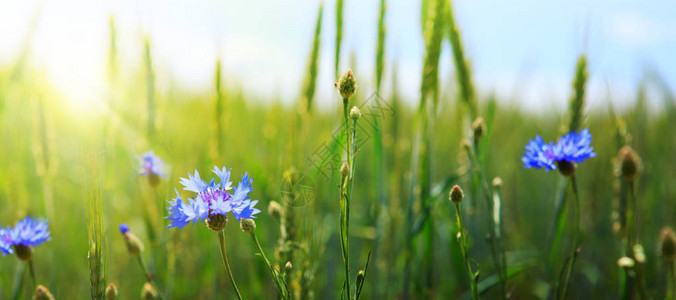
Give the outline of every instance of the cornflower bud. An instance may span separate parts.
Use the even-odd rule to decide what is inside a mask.
[[[270,216],[277,219],[281,218],[282,212],[282,208],[280,204],[278,202],[274,201],[270,201],[269,205],[268,206],[268,212]]]
[[[464,195],[462,190],[458,185],[454,185],[456,186],[453,186],[450,192],[449,198],[453,203],[458,204],[463,200]]]
[[[631,258],[626,256],[624,256],[617,260],[618,267],[619,266],[625,268],[631,268],[635,265],[635,261]]]
[[[484,120],[482,117],[478,117],[472,124],[472,127],[474,135],[474,139],[477,140],[481,139],[486,131],[486,125]]]
[[[340,170],[341,176],[344,178],[348,176],[349,176],[350,172],[349,166],[346,162],[342,164]]]
[[[668,262],[673,262],[676,255],[676,238],[673,230],[669,227],[666,227],[661,230],[660,237],[661,237],[660,244],[661,252],[664,260]]]
[[[356,121],[357,120],[360,118],[361,118],[361,113],[358,107],[354,106],[353,106],[350,112],[350,118]]]
[[[254,232],[256,225],[253,219],[241,219],[240,224],[240,226],[243,232],[248,233],[250,234]]]
[[[55,299],[53,295],[51,293],[46,287],[42,285],[38,285],[33,296],[33,300],[53,300]]]
[[[616,171],[625,181],[629,182],[633,182],[642,169],[642,163],[640,158],[636,152],[629,146],[623,146],[618,153]]]
[[[118,291],[117,287],[114,283],[110,283],[106,288],[105,293],[105,299],[108,300],[113,300],[117,299],[118,295]]]
[[[143,285],[141,293],[141,298],[144,300],[152,300],[157,299],[158,295],[157,291],[154,288],[149,282],[147,282]]]
[[[123,236],[128,253],[132,256],[138,256],[144,249],[143,244],[130,230],[128,226],[124,223],[119,225],[119,229]]]
[[[349,68],[342,76],[339,80],[335,85],[344,100],[351,98],[354,94],[356,90],[357,84],[356,86],[356,81],[352,72]]]

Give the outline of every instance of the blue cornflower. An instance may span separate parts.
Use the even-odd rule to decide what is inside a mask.
[[[526,145],[526,150],[522,158],[525,168],[545,168],[546,171],[557,169],[557,165],[562,174],[569,176],[573,175],[576,163],[583,162],[585,159],[597,156],[593,151],[593,147],[590,146],[592,138],[587,128],[577,133],[572,131],[559,139],[555,145],[552,141],[548,144],[538,135]]]
[[[0,251],[2,251],[4,255],[14,253],[14,249],[22,260],[30,260],[30,255],[33,251],[28,248],[37,246],[51,239],[48,229],[48,222],[45,220],[36,220],[29,216],[18,222],[12,229],[9,225],[6,229],[0,229]]]
[[[13,253],[13,251],[9,242],[9,238],[8,231],[12,229],[8,227],[6,230],[0,226],[0,252],[2,252],[4,257],[4,255]]]
[[[139,159],[140,169],[139,173],[144,176],[148,177],[149,183],[152,187],[157,187],[160,178],[166,178],[166,163],[152,151],[148,151],[142,155]]]
[[[166,177],[166,163],[158,156],[153,151],[149,151],[142,154],[140,158],[140,172],[142,175],[149,176],[152,174],[154,174],[164,178]]]
[[[188,178],[181,178],[180,183],[184,186],[184,190],[195,192],[197,196],[187,199],[187,203],[182,200],[176,189],[176,197],[169,202],[168,210],[169,214],[168,218],[171,222],[167,228],[177,227],[182,228],[190,222],[195,223],[205,220],[210,228],[217,231],[221,231],[227,220],[226,215],[229,211],[237,220],[246,219],[252,219],[260,210],[254,208],[258,201],[252,201],[248,194],[253,190],[252,185],[253,180],[246,173],[233,191],[230,179],[230,169],[214,167],[213,172],[219,177],[220,183],[215,183],[213,177],[209,183],[201,179],[197,169],[194,175],[189,174]]]

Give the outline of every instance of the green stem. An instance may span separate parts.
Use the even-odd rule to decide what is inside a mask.
[[[489,213],[486,214],[487,225],[489,232],[489,244],[493,262],[497,270],[499,276],[502,299],[507,299],[506,290],[506,280],[507,276],[506,265],[506,259],[502,245],[497,232],[497,225],[495,219],[493,219],[492,215],[494,207],[493,202],[481,161],[479,159],[479,144],[477,139],[474,139],[470,160],[473,161],[473,166],[472,170],[478,175],[479,183],[480,188],[486,202],[487,210]]]
[[[572,245],[571,253],[575,253],[577,248],[577,242],[580,224],[580,220],[579,195],[578,191],[575,176],[571,177],[571,181],[574,197],[574,227]]]
[[[633,239],[634,235],[634,221],[635,209],[633,197],[626,197],[630,203],[623,205],[624,209],[624,221],[626,231],[624,240],[625,244],[624,255],[633,259],[634,258],[632,246],[634,243]],[[624,268],[625,276],[625,280],[623,286],[623,299],[632,299],[635,295],[635,287],[637,279],[636,276],[636,272],[630,272],[632,268]],[[624,195],[631,194],[632,184],[622,180],[621,185],[621,192]]]
[[[469,258],[467,246],[466,233],[464,227],[463,228],[462,213],[460,207],[458,203],[454,203],[456,210],[456,216],[459,236],[458,237],[460,245],[461,253],[466,266],[470,282],[471,287],[472,299],[479,299],[478,287],[472,271],[471,263]]]
[[[418,187],[418,172],[411,172],[409,188],[408,191],[409,201],[407,201],[406,214],[406,235],[404,249],[405,263],[404,261],[402,299],[406,300],[410,299],[410,289],[412,278],[412,266],[415,255],[414,239],[418,232],[415,227],[416,222],[414,209]],[[426,118],[424,110],[418,109],[413,122],[414,134],[413,138],[411,158],[411,170],[419,168],[419,164],[421,149],[423,127],[423,122]]]
[[[633,258],[633,250],[632,248],[635,243],[636,235],[636,203],[634,195],[633,187],[633,183],[628,183],[629,189],[629,196],[630,202],[629,207],[626,218],[627,226],[627,233],[626,255]]]
[[[150,273],[147,269],[144,262],[143,261],[141,256],[139,254],[137,257],[137,260],[142,269],[147,281],[151,282],[152,281],[152,277]]]
[[[221,255],[226,269],[230,279],[232,285],[235,292],[239,300],[243,299],[240,293],[236,284],[232,273],[230,267],[226,254],[225,243],[225,238],[224,233],[221,229],[218,233],[219,242]]]
[[[634,185],[634,182],[629,182],[629,189],[632,208],[632,218],[633,232],[631,232],[632,236],[633,243],[628,244],[629,257],[636,259],[634,252],[634,245],[639,244],[639,232],[638,228],[639,220],[639,212]],[[643,265],[637,263],[635,270],[636,274],[635,283],[636,287],[639,292],[639,297],[644,300],[649,298],[647,292],[644,278]]]
[[[27,262],[29,270],[29,273],[32,280],[33,286],[33,288],[36,288],[37,286],[35,274],[34,267],[32,259]]]
[[[283,279],[272,266],[268,259],[264,253],[256,236],[254,231],[251,231],[250,234],[253,241],[259,253],[264,260],[269,270],[282,299],[289,299],[288,294],[286,290],[285,285],[282,285],[280,278]]]
[[[349,125],[349,114],[348,107],[349,99],[347,98],[343,98],[343,103],[345,130],[345,136],[346,142],[345,146],[347,154],[347,161],[348,165],[350,165],[351,159],[349,143],[350,142]]]
[[[15,280],[13,284],[12,291],[12,295],[11,299],[16,300],[20,299],[23,289],[23,285],[25,277],[24,275],[27,267],[27,265],[17,264],[17,269],[14,275]]]
[[[160,299],[164,299],[163,294],[157,283],[154,279],[152,275],[147,268],[141,256],[142,255],[137,255],[137,260],[142,269],[142,270],[147,281],[154,285]]]
[[[345,298],[349,299],[351,294],[350,281],[349,250],[349,225],[350,205],[354,168],[354,159],[352,156],[356,150],[356,121],[353,122],[353,131],[351,136],[349,132],[350,130],[348,107],[349,99],[344,97],[343,102],[344,113],[346,148],[348,169],[350,170],[350,174],[341,183],[341,198],[344,205],[341,215],[341,242],[344,264],[345,274]]]
[[[564,279],[561,285],[562,291],[561,291],[559,299],[564,299],[566,298],[569,282],[572,275],[577,254],[577,242],[580,223],[579,200],[579,196],[575,176],[573,175],[570,179],[574,197],[574,227],[572,239],[571,250],[568,266],[563,265],[566,270]]]
[[[629,248],[633,254],[633,246],[638,243],[639,233],[638,227],[639,225],[639,212],[638,205],[635,192],[634,184],[632,181],[629,185],[632,209],[632,227],[633,225],[632,239],[633,243],[630,244],[628,250]]]
[[[674,296],[675,281],[676,277],[674,273],[674,265],[673,261],[670,261],[666,263],[667,267],[667,275],[666,292],[665,299],[669,299],[672,300],[676,299]]]

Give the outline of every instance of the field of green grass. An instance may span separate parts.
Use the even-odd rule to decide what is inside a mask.
[[[11,254],[0,258],[0,299],[28,299],[40,283],[58,299],[100,299],[107,284],[116,284],[120,299],[138,299],[149,280],[161,299],[235,299],[236,295],[222,260],[217,234],[203,223],[168,229],[167,206],[177,189],[184,201],[196,195],[183,189],[179,179],[197,170],[207,182],[214,166],[232,168],[233,187],[246,171],[253,179],[252,200],[258,200],[255,233],[277,276],[273,277],[249,235],[231,215],[224,229],[225,247],[234,279],[244,299],[467,299],[479,297],[489,299],[655,299],[674,298],[673,248],[664,247],[662,228],[676,225],[676,163],[676,97],[655,71],[636,83],[640,92],[626,108],[614,108],[611,91],[605,105],[592,110],[586,105],[585,82],[596,74],[587,67],[584,53],[570,69],[570,108],[563,112],[529,112],[512,99],[485,98],[475,89],[467,53],[463,53],[461,31],[455,25],[448,1],[426,0],[427,16],[423,16],[425,49],[419,99],[402,99],[397,88],[409,78],[396,78],[393,65],[384,65],[382,45],[376,53],[356,53],[376,57],[377,66],[358,66],[376,70],[377,82],[361,82],[359,69],[353,69],[357,87],[354,97],[344,100],[336,90],[334,106],[319,109],[313,105],[315,86],[334,83],[317,82],[317,68],[335,68],[336,81],[344,71],[336,66],[318,65],[319,25],[308,58],[297,101],[289,106],[278,99],[253,99],[246,90],[226,88],[219,61],[214,63],[213,88],[199,92],[181,88],[181,84],[157,85],[151,44],[146,42],[143,62],[133,74],[120,74],[115,47],[111,47],[103,106],[75,114],[69,100],[23,57],[0,68],[0,223],[5,229],[27,216],[48,220],[52,239],[33,248],[34,282],[28,264]],[[575,171],[579,219],[575,219],[575,197],[571,181],[557,170],[525,169],[522,160],[527,143],[539,134],[547,142],[588,127],[596,156],[579,163]],[[140,173],[140,154],[151,150],[168,164],[166,175],[156,186]],[[624,180],[618,151],[628,144],[640,158],[635,179]],[[130,254],[118,224],[125,222],[144,247],[140,255],[148,274]],[[448,196],[454,184],[462,188],[462,227],[458,226],[456,208]],[[452,46],[452,65],[440,65],[441,45]],[[439,70],[454,70],[453,82],[439,82]],[[349,275],[348,282],[342,244],[347,242]],[[355,121],[347,114],[356,105],[362,117]],[[380,22],[379,43],[390,34]],[[340,173],[349,152],[349,172]],[[273,200],[281,205],[281,210],[268,211]],[[337,7],[323,7],[323,14],[336,13]],[[379,91],[377,96],[366,94],[367,86]],[[391,85],[380,82],[382,77],[393,78]],[[650,102],[659,103],[658,109],[648,109]]]

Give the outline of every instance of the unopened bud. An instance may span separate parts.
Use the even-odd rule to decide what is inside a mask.
[[[291,271],[293,268],[293,266],[291,262],[290,261],[286,261],[288,262],[285,265],[285,269],[287,273]]]
[[[253,233],[255,229],[256,225],[253,219],[241,219],[240,224],[240,226],[243,232],[248,233]]]
[[[158,293],[157,292],[151,284],[152,283],[146,282],[143,286],[141,293],[141,298],[144,300],[153,300],[157,298],[158,297]]]
[[[665,261],[672,262],[676,254],[676,238],[673,230],[669,227],[666,227],[661,230],[660,237],[661,249],[662,255]]]
[[[365,275],[364,270],[360,269],[358,272],[357,277],[357,282],[358,286],[361,282],[363,282]]]
[[[133,256],[137,256],[144,250],[143,244],[130,230],[126,224],[122,223],[119,227],[119,229],[122,234],[129,254]]]
[[[471,149],[472,147],[470,141],[466,139],[462,139],[461,142],[461,146],[468,154],[471,153]]]
[[[502,186],[503,184],[503,182],[500,177],[495,177],[492,181],[492,186],[496,188],[498,188]]]
[[[356,121],[357,120],[361,118],[361,113],[358,107],[354,105],[350,111],[350,118]]]
[[[472,124],[472,127],[474,135],[474,139],[477,140],[481,139],[486,131],[486,125],[484,120],[482,117],[478,117]]]
[[[462,201],[464,196],[463,193],[462,189],[457,185],[456,185],[454,186],[453,186],[450,192],[449,198],[453,203],[458,204]]]
[[[617,221],[616,221],[612,223],[612,229],[613,233],[617,234],[620,233],[621,229],[622,229],[622,225]]]
[[[625,268],[631,268],[634,266],[635,262],[632,258],[625,256],[624,256],[617,260],[618,267],[619,266]]]
[[[38,285],[33,296],[33,300],[53,300],[55,299],[53,295],[51,293],[46,287],[42,285]]]
[[[280,204],[278,202],[274,201],[270,201],[270,202],[268,206],[268,212],[271,217],[279,219],[281,217],[282,213],[282,208]]]
[[[350,98],[354,95],[357,86],[356,81],[352,72],[349,68],[342,76],[339,80],[335,85],[338,89],[343,99],[346,100]]]
[[[344,178],[348,176],[349,176],[350,172],[349,166],[346,162],[342,164],[340,170],[341,176]]]
[[[105,299],[108,300],[113,300],[117,299],[118,295],[118,291],[117,287],[114,283],[110,283],[106,288],[105,293]]]
[[[625,180],[631,183],[641,171],[642,167],[642,163],[640,158],[636,152],[629,146],[623,146],[618,153],[616,172]]]
[[[634,257],[635,261],[639,264],[644,264],[646,260],[646,258],[643,246],[640,244],[635,244],[633,247]]]

